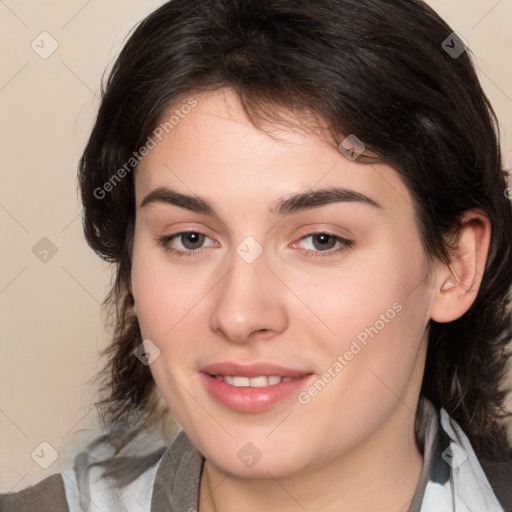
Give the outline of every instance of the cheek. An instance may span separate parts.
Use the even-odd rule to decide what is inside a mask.
[[[194,305],[207,291],[207,283],[198,279],[199,272],[194,273],[186,271],[184,266],[170,264],[163,250],[152,245],[150,241],[138,236],[136,231],[134,243],[131,278],[132,292],[136,303],[137,315],[143,336],[156,341],[168,339],[177,327],[194,315]]]
[[[380,332],[403,320],[404,315],[397,311],[403,309],[409,311],[417,309],[418,295],[414,289],[425,291],[421,284],[425,276],[425,270],[421,262],[421,253],[412,246],[406,251],[397,248],[393,243],[379,245],[375,250],[357,254],[340,269],[338,275],[333,274],[321,280],[298,274],[292,277],[294,283],[300,283],[299,287],[304,293],[304,302],[310,307],[337,338],[346,340],[356,338],[360,333],[363,339],[365,333],[374,326]]]
[[[310,294],[312,309],[316,306],[324,323],[329,326],[332,335],[325,337],[316,336],[326,367],[331,366],[340,355],[344,360],[343,376],[340,382],[356,384],[364,395],[364,388],[370,397],[376,387],[382,386],[371,373],[371,369],[385,380],[402,388],[413,371],[429,319],[429,297],[425,281],[428,272],[424,263],[420,245],[411,243],[406,252],[399,244],[382,244],[378,251],[361,258],[339,279],[326,283],[322,293]],[[310,292],[315,288],[310,285]]]

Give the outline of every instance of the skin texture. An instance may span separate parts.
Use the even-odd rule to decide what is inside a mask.
[[[136,214],[131,285],[142,335],[161,350],[150,368],[161,394],[185,432],[207,459],[201,480],[200,511],[223,510],[406,511],[419,479],[423,459],[414,442],[414,419],[423,375],[430,319],[445,322],[461,317],[475,299],[488,251],[490,228],[485,216],[469,211],[451,267],[427,262],[414,216],[411,196],[396,172],[385,164],[367,165],[347,159],[336,147],[313,133],[289,127],[276,130],[272,137],[253,126],[243,113],[232,91],[225,89],[196,96],[199,104],[146,155],[135,173]],[[300,403],[295,394],[263,412],[249,413],[230,410],[208,395],[198,371],[206,365],[226,360],[243,364],[266,362],[313,373],[305,391],[344,355],[358,335],[381,319],[395,303],[401,309],[379,331],[307,404]],[[381,209],[359,202],[336,203],[282,216],[271,213],[277,201],[299,192],[333,186],[348,188],[376,200]],[[168,187],[183,194],[201,197],[214,205],[215,217],[160,202],[140,206],[144,198],[158,187]],[[187,230],[207,235],[198,250],[180,236],[166,242],[167,247],[190,252],[182,256],[166,252],[158,240]],[[309,235],[327,232],[353,241],[352,247],[336,252],[340,245],[333,242],[324,251]],[[263,252],[249,264],[235,250],[248,235],[256,239]],[[250,441],[262,455],[253,467],[243,465],[237,454]]]

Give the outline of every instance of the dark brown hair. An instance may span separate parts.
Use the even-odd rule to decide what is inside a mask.
[[[395,168],[412,194],[422,244],[430,260],[450,261],[450,234],[457,230],[462,214],[476,208],[489,217],[493,229],[490,252],[478,296],[469,311],[457,320],[443,325],[432,321],[422,395],[430,399],[437,408],[444,407],[466,432],[479,456],[499,461],[509,449],[506,436],[503,382],[509,357],[507,346],[512,337],[510,307],[512,276],[512,210],[505,194],[507,173],[503,170],[496,117],[475,73],[469,49],[454,57],[443,44],[452,35],[452,29],[421,0],[173,0],[166,3],[140,23],[123,48],[104,87],[99,112],[78,169],[84,211],[84,229],[87,240],[96,253],[116,266],[116,280],[106,303],[115,310],[113,341],[105,352],[108,359],[102,373],[102,399],[97,403],[108,438],[120,450],[144,425],[164,415],[149,368],[141,363],[132,353],[142,340],[137,320],[132,311],[133,299],[128,289],[135,213],[133,173],[125,166],[170,111],[192,95],[227,87],[235,91],[251,121],[277,122],[276,111],[308,112],[318,116],[339,139],[354,133],[379,160]],[[125,165],[121,180],[111,180]]]

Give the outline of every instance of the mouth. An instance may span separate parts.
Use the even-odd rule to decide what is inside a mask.
[[[313,372],[294,369],[263,363],[244,365],[232,363],[218,363],[201,369],[200,373],[206,390],[216,402],[229,409],[242,412],[263,412],[284,401],[293,395],[297,395],[313,376]]]
[[[277,376],[265,376],[265,375],[253,377],[238,376],[218,375],[213,376],[218,380],[224,382],[229,385],[237,387],[244,387],[259,388],[277,385],[283,382],[290,382],[297,379],[297,378]]]

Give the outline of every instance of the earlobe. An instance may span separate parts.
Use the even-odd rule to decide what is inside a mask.
[[[461,220],[461,225],[455,245],[455,249],[451,255],[451,260],[449,264],[439,264],[435,272],[436,274],[434,294],[431,310],[431,319],[440,323],[450,322],[459,318],[468,311],[476,298],[480,287],[488,256],[491,233],[490,221],[486,216],[476,211],[468,211]]]

